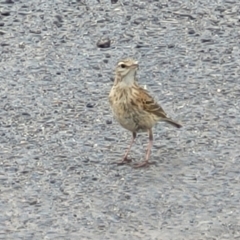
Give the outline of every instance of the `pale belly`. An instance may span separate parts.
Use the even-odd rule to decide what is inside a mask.
[[[156,123],[159,120],[154,115],[141,108],[141,105],[137,105],[136,103],[131,103],[133,102],[129,99],[129,95],[132,94],[131,92],[128,88],[124,89],[113,87],[111,91],[109,96],[109,100],[113,113],[114,117],[119,123],[122,127],[132,132],[143,132],[147,131],[153,127]]]
[[[115,119],[117,120],[122,127],[132,132],[134,132],[145,131],[141,129],[140,128],[138,124],[133,118],[133,116],[119,115],[114,114]]]
[[[155,123],[156,123],[146,111],[138,109],[137,110],[131,106],[127,106],[123,103],[119,103],[112,108],[115,119],[117,120],[122,127],[132,132],[145,132],[152,128]]]

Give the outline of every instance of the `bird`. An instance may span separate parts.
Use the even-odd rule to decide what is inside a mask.
[[[132,138],[130,144],[125,153],[121,161],[117,163],[123,164],[132,160],[128,159],[128,155],[133,144],[139,132],[148,132],[149,140],[145,157],[145,161],[136,164],[135,167],[143,167],[149,164],[150,153],[153,143],[153,133],[152,129],[154,125],[158,122],[165,122],[170,124],[177,128],[181,128],[183,126],[179,123],[174,121],[168,117],[163,109],[151,95],[148,91],[139,85],[136,77],[137,71],[139,67],[138,61],[131,58],[127,58],[119,61],[116,67],[115,72],[115,77],[114,82],[109,94],[108,98],[114,117],[121,126],[126,129],[132,132]]]

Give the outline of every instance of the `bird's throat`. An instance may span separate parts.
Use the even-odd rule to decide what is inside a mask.
[[[134,85],[135,79],[135,73],[136,72],[132,71],[130,72],[126,75],[123,77],[122,76],[122,81],[120,83],[122,87],[130,87]]]

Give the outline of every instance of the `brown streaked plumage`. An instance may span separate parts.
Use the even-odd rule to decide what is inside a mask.
[[[136,80],[136,74],[138,67],[138,62],[132,59],[126,59],[119,62],[116,68],[116,72],[114,84],[110,92],[109,96],[109,100],[114,116],[121,126],[128,130],[132,132],[133,136],[129,147],[120,163],[124,163],[125,161],[129,161],[127,156],[134,141],[137,135],[137,132],[149,132],[149,142],[147,150],[146,157],[144,162],[135,166],[140,167],[145,166],[148,162],[153,141],[153,137],[152,128],[157,122],[162,121],[166,122],[178,128],[182,125],[178,123],[167,117],[167,116],[163,109],[145,89],[139,86]]]

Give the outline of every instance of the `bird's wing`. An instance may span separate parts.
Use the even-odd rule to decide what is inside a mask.
[[[148,91],[140,87],[139,86],[138,97],[138,101],[141,106],[141,108],[148,112],[153,114],[157,116],[158,117],[163,118],[167,118],[167,116],[163,109],[154,99],[148,92]]]

